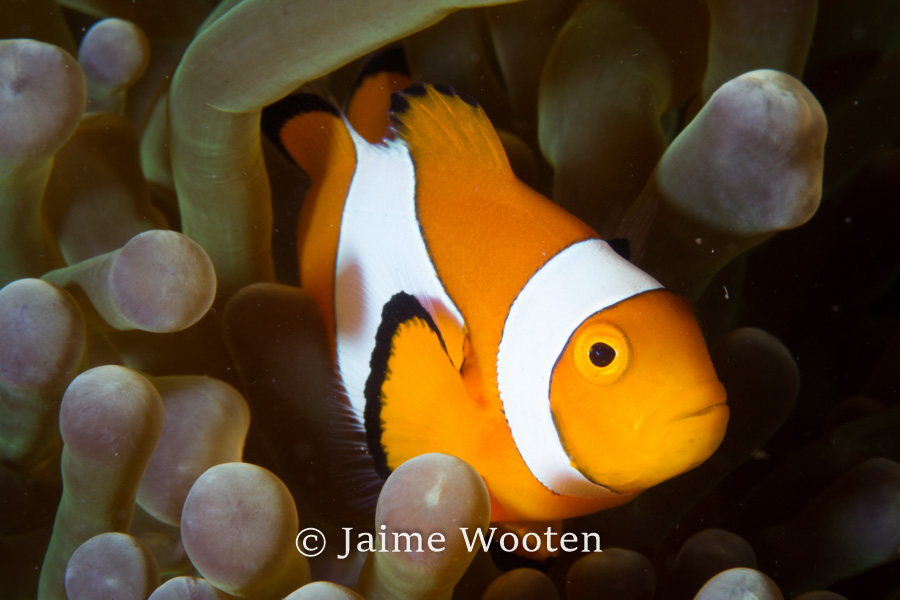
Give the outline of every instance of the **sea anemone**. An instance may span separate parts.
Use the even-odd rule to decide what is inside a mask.
[[[723,598],[741,589],[767,599],[897,598],[900,537],[900,446],[898,292],[900,165],[900,6],[895,2],[846,3],[805,0],[644,2],[621,0],[424,1],[186,0],[33,0],[0,6],[0,498],[0,597],[231,598],[610,598],[656,600]],[[563,549],[546,561],[470,545],[453,531],[510,536],[517,524],[490,524],[488,491],[470,466],[452,455],[424,454],[396,468],[379,492],[366,483],[372,460],[362,451],[336,466],[332,455],[341,426],[325,408],[338,399],[327,333],[314,301],[297,284],[296,219],[308,182],[260,137],[260,111],[301,86],[336,100],[345,97],[368,54],[402,45],[414,79],[450,85],[479,100],[498,130],[518,176],[609,238],[627,240],[630,260],[697,306],[732,413],[725,440],[705,464],[647,491],[627,505],[544,527],[548,535],[599,536],[603,553]],[[386,551],[397,535],[424,548]],[[352,431],[343,446],[362,448]]]

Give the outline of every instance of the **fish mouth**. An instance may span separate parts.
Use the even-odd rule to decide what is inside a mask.
[[[717,420],[721,411],[728,411],[725,388],[719,381],[713,380],[694,389],[687,395],[681,397],[662,406],[649,416],[641,428],[641,448],[650,453],[655,453],[662,446],[666,445],[672,430],[683,430],[687,427],[703,429],[702,420],[706,419]],[[694,425],[693,420],[697,421]]]
[[[633,429],[625,433],[618,450],[622,460],[599,466],[593,474],[579,468],[586,478],[620,496],[634,495],[697,466],[710,456],[722,441],[729,415],[724,386],[718,380],[708,380],[668,395],[667,400],[633,424]]]
[[[717,381],[702,387],[694,393],[692,405],[661,407],[642,424],[640,436],[634,451],[635,462],[632,466],[635,477],[624,478],[616,477],[606,481],[589,478],[617,495],[627,496],[632,495],[693,468],[705,461],[719,445],[724,434],[724,426],[727,421],[729,409],[726,402],[724,387]]]
[[[615,477],[602,484],[615,493],[623,495],[634,494],[689,470],[704,462],[712,454],[722,441],[729,415],[724,388],[720,382],[714,381],[695,388],[683,396],[657,409],[640,426],[640,431],[635,441],[632,477],[622,478]]]
[[[727,406],[726,402],[722,402],[714,403],[690,413],[676,418],[672,421],[680,421],[692,418],[705,416],[719,409]]]
[[[677,400],[661,407],[650,418],[661,424],[671,424],[688,419],[705,416],[727,406],[725,389],[721,382],[714,380],[701,385]]]

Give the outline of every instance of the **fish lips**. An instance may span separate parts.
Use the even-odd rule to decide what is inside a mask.
[[[729,415],[724,386],[717,380],[696,388],[672,401],[665,403],[649,415],[639,424],[634,451],[634,476],[622,481],[596,482],[617,493],[624,494],[637,493],[698,466],[713,454],[723,439]]]

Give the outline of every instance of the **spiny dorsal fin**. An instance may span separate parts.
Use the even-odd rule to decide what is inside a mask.
[[[356,169],[356,150],[348,127],[335,107],[320,97],[307,94],[293,94],[263,110],[261,125],[277,146],[311,177],[311,185],[302,204],[297,232],[301,285],[312,295],[320,309],[328,331],[334,332],[334,287],[335,267],[341,220],[345,201]]]
[[[390,117],[398,134],[410,148],[417,170],[462,167],[469,169],[501,170],[510,171],[509,162],[496,132],[476,100],[447,86],[417,83],[394,95],[391,100]]]
[[[409,86],[413,81],[409,73],[403,46],[394,46],[376,54],[365,64],[352,88],[351,96],[346,109],[347,118],[354,130],[370,143],[377,143],[390,134],[388,114],[392,94]]]
[[[336,107],[319,96],[305,93],[296,93],[288,96],[264,109],[262,114],[261,128],[277,147],[305,171],[314,181],[322,178],[332,162],[338,159],[348,160],[355,165],[355,151],[345,123]]]

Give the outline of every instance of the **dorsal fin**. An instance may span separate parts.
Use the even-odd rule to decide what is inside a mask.
[[[390,133],[388,114],[392,94],[409,86],[413,81],[409,73],[403,46],[394,46],[373,55],[360,72],[353,86],[346,112],[347,118],[354,130],[370,143],[378,143]]]
[[[288,96],[264,109],[262,115],[261,128],[277,147],[305,171],[314,181],[322,179],[329,166],[329,162],[339,157],[348,159],[355,163],[355,151],[345,123],[336,107],[319,96],[305,93],[296,93]]]
[[[398,134],[409,146],[417,170],[428,169],[440,170],[451,167],[479,170],[502,170],[511,172],[506,154],[492,125],[476,100],[447,86],[416,83],[391,97],[390,117]]]

